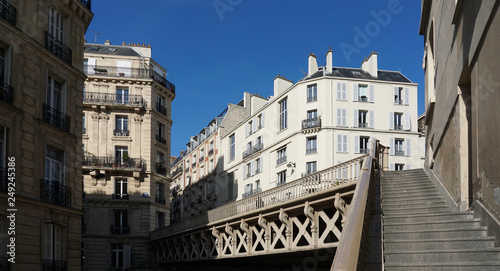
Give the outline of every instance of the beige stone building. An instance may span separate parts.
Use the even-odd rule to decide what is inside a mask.
[[[84,34],[93,16],[90,7],[90,0],[51,0],[47,1],[1,0],[0,5],[0,242],[0,270],[8,270],[8,260],[12,259],[16,264],[10,264],[10,270],[80,270],[82,202],[81,169],[81,148],[82,88],[86,77],[83,71],[83,56]]]
[[[115,46],[107,42],[103,44],[86,44],[84,49],[85,61],[84,70],[88,77],[85,83],[83,99],[83,183],[84,195],[83,206],[85,213],[82,249],[85,255],[83,270],[131,270],[152,268],[147,243],[149,232],[169,224],[169,205],[165,203],[170,181],[169,175],[170,159],[171,103],[175,96],[175,86],[166,79],[166,70],[151,58],[151,46],[132,44]]]
[[[472,1],[433,1],[423,0],[420,34],[424,35],[425,43],[424,61],[426,92],[426,163],[446,189],[456,207],[462,210],[472,209],[485,210],[493,217],[500,218],[500,168],[497,164],[500,157],[498,139],[500,123],[500,77],[498,45],[500,41],[500,16],[498,12],[500,1],[496,0]],[[500,229],[497,223],[496,229],[497,241],[500,236]]]

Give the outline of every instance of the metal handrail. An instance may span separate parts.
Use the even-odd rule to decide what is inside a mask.
[[[0,3],[0,17],[9,23],[14,26],[16,25],[17,17],[17,12],[15,7],[4,0],[1,0]]]

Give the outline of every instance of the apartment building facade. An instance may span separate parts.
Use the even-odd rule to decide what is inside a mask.
[[[223,170],[219,174],[218,204],[240,199],[302,177],[359,156],[368,153],[372,142],[379,139],[382,144],[390,147],[390,170],[399,170],[421,167],[421,151],[417,121],[417,84],[413,83],[400,72],[379,70],[377,61],[378,55],[374,53],[364,60],[360,69],[332,67],[332,53],[331,49],[326,56],[326,66],[318,67],[315,54],[308,55],[308,74],[296,83],[278,75],[274,80],[274,94],[262,106],[252,108],[250,115],[225,136],[221,138],[220,154],[224,159]]]
[[[88,77],[85,83],[83,99],[83,163],[82,167],[84,196],[83,205],[85,215],[83,225],[83,240],[82,249],[85,255],[83,270],[131,270],[152,268],[147,243],[149,232],[169,224],[170,208],[167,203],[170,180],[170,133],[172,124],[171,104],[175,96],[175,86],[166,79],[166,70],[152,59],[152,50],[150,46],[135,44],[112,45],[108,41],[104,44],[85,44],[84,52],[85,60],[84,70]]]
[[[80,270],[80,247],[81,241],[80,224],[83,217],[81,191],[81,146],[82,88],[86,75],[82,72],[84,35],[93,16],[90,8],[91,0],[50,1],[0,0],[0,7],[0,244],[0,269],[9,270],[9,261],[16,262],[10,265],[11,270]]]
[[[454,205],[462,211],[472,209],[483,218],[490,217],[488,227],[494,230],[493,234],[500,239],[500,226],[498,222],[500,215],[500,169],[495,162],[499,160],[498,141],[498,127],[500,127],[500,95],[498,95],[500,70],[500,56],[497,51],[500,34],[500,17],[498,13],[500,1],[496,0],[482,1],[453,1],[440,3],[436,1],[423,0],[420,27],[420,34],[424,36],[425,47],[423,67],[425,71],[426,133],[426,164],[449,194]]]

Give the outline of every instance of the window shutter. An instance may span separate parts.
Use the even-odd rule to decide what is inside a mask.
[[[265,111],[263,111],[261,115],[261,126],[264,127],[265,115]]]
[[[389,153],[391,156],[395,155],[395,140],[394,138],[390,138],[390,143],[389,148],[390,146]]]
[[[372,128],[373,130],[374,126],[374,111],[369,111],[369,128]]]
[[[354,153],[357,154],[360,152],[359,140],[359,136],[355,135],[354,138]]]
[[[390,112],[390,119],[389,123],[390,125],[389,129],[392,130],[394,129],[394,112]]]
[[[394,87],[394,92],[393,103],[396,104],[397,104],[399,100],[402,97],[399,97],[399,87]]]
[[[338,82],[337,85],[337,100],[342,100],[342,83]]]
[[[247,177],[247,164],[244,164],[243,169],[243,179],[246,179]]]
[[[395,169],[395,164],[394,163],[390,163],[389,169],[390,171],[394,171]]]
[[[346,111],[346,109],[342,109],[342,126],[347,126]]]
[[[356,84],[353,84],[353,101],[358,101],[358,84],[354,83]]]
[[[370,85],[369,88],[369,102],[372,103],[374,102],[374,93],[375,95],[374,89],[374,85]]]
[[[343,148],[342,139],[343,139],[342,135],[339,134],[337,137],[337,152],[342,152]]]
[[[358,127],[359,125],[359,111],[358,109],[354,109],[353,118],[353,127]]]
[[[252,121],[252,133],[256,131],[257,129],[257,117],[254,117]]]
[[[409,131],[411,130],[411,125],[410,118],[411,120],[410,114],[409,112],[405,112],[404,115],[404,130]]]
[[[404,89],[404,101],[405,105],[409,105],[409,89],[410,88],[406,87]]]
[[[259,160],[259,166],[260,172],[263,172],[263,157],[261,156]]]
[[[342,109],[338,108],[340,109],[337,109],[337,126],[341,126],[342,124]]]
[[[249,133],[248,124],[247,122],[245,125],[245,136],[248,137]]]
[[[130,266],[130,244],[124,244],[123,247],[123,262],[124,268],[129,268]]]
[[[347,100],[347,94],[346,83],[342,83],[342,100]]]
[[[251,176],[255,175],[255,169],[256,167],[254,166],[256,161],[252,161],[250,164],[250,174]]]
[[[411,165],[410,164],[406,164],[406,169],[409,170],[411,169]]]
[[[406,145],[406,156],[411,156],[411,141],[410,139],[406,139],[405,141]]]
[[[347,135],[343,135],[343,152],[347,152]]]
[[[53,224],[54,230],[54,260],[62,260],[62,251],[61,253],[62,245],[62,239],[61,241],[62,235],[62,230],[60,226],[54,225]]]
[[[53,225],[51,224],[44,224],[44,234],[43,239],[44,259],[46,260],[50,260],[54,259],[52,257],[52,229]]]

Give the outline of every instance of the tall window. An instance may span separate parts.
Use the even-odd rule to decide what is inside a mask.
[[[157,130],[156,132],[157,138],[160,142],[161,141],[164,139],[165,131],[165,125],[163,123],[159,122],[157,122]]]
[[[337,111],[337,126],[347,126],[346,109],[338,108]]]
[[[262,171],[262,158],[257,158],[255,161],[255,174],[261,173]]]
[[[264,113],[260,114],[257,117],[257,130],[263,127],[264,127]]]
[[[403,130],[403,113],[394,113],[394,130]]]
[[[395,166],[394,170],[397,171],[404,170],[404,166],[405,164],[396,163]]]
[[[363,153],[364,154],[369,153],[369,146],[368,148],[369,137],[365,137],[361,136],[359,140],[360,148],[359,153]]]
[[[129,102],[129,90],[126,88],[118,88],[116,91],[116,102],[120,104],[128,104]]]
[[[52,7],[49,7],[48,24],[48,32],[58,40],[60,41],[64,41],[64,34],[63,36],[64,28],[64,19],[62,15],[56,10]]]
[[[113,228],[113,232],[111,233],[118,234],[124,234],[129,233],[128,222],[128,211],[126,210],[114,210],[113,213],[113,223],[114,221]]]
[[[10,52],[9,47],[3,46],[0,42],[0,91],[3,87],[3,84],[10,84]]]
[[[156,185],[156,194],[155,198],[157,203],[164,204],[165,204],[165,185],[161,183],[157,182]]]
[[[404,156],[404,139],[395,139],[395,155],[400,156]]]
[[[118,163],[123,164],[129,158],[128,153],[128,147],[124,147],[116,146],[115,149],[115,155],[117,162]]]
[[[165,226],[165,213],[163,212],[156,212],[156,229],[159,229]]]
[[[311,110],[307,111],[307,119],[313,119],[317,118],[317,110]]]
[[[360,85],[362,84],[358,85],[358,101],[363,102],[368,102],[368,96],[367,89],[367,85]]]
[[[230,151],[229,149],[230,155],[230,161],[234,160],[235,158],[235,135],[233,134],[229,137],[230,145]]]
[[[64,184],[64,169],[63,165],[64,152],[55,150],[49,147],[45,148],[45,180],[49,181],[53,183],[57,183]]]
[[[315,136],[313,137],[308,137],[306,140],[306,154],[310,154],[317,153],[317,137]]]
[[[277,185],[281,185],[286,183],[286,171],[288,170],[283,170],[285,171],[282,171],[278,173],[277,174]]]
[[[114,198],[117,199],[128,199],[127,183],[127,179],[125,178],[118,178],[116,179],[115,180],[115,191]]]
[[[287,156],[286,147],[283,148],[277,151],[277,165],[279,165],[285,163],[287,160]]]
[[[111,244],[110,247],[111,252],[110,263],[110,267],[113,268],[128,268],[129,254],[128,256],[129,245],[125,244]]]
[[[280,118],[280,130],[287,128],[287,98],[285,98],[279,103],[280,111],[279,120]]]
[[[342,83],[338,82],[337,85],[337,100],[347,100],[347,96],[346,83]]]
[[[394,87],[394,103],[397,104],[403,104],[403,88],[401,87]]]
[[[119,136],[127,136],[129,135],[128,124],[128,117],[126,116],[116,116],[116,120],[115,131],[114,135]]]
[[[313,85],[311,85],[307,86],[307,102],[312,102],[317,101],[317,85],[315,84]]]
[[[367,117],[368,111],[364,110],[359,110],[358,113],[358,126],[361,127],[368,127],[368,122]]]
[[[312,161],[314,162],[307,162],[306,165],[306,174],[308,175],[316,172],[317,170],[317,165],[316,161]]]
[[[49,260],[49,262],[43,264],[50,265],[52,261],[62,261],[62,227],[58,225],[49,223],[43,225],[43,258],[44,262]]]
[[[337,134],[337,152],[341,152],[346,153],[347,151],[347,135],[343,135],[339,134],[338,136]]]
[[[61,83],[50,76],[49,75],[48,80],[46,96],[46,104],[51,107],[59,111],[63,112],[63,96],[62,83]]]

